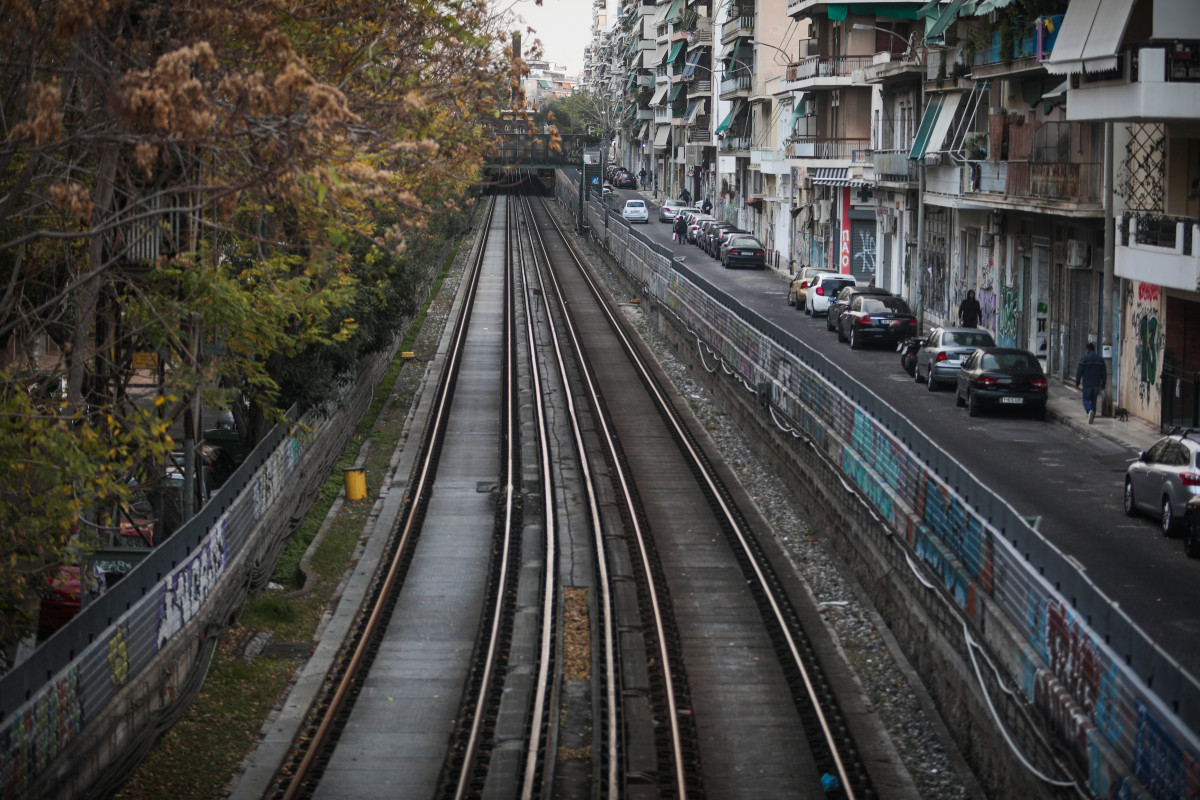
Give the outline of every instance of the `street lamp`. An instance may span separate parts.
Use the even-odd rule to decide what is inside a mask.
[[[780,47],[754,39],[749,39],[748,42],[751,45],[759,45],[771,48],[783,54],[788,61],[789,64],[793,63],[791,55]]]
[[[906,39],[893,31],[886,28],[859,23],[855,23],[851,26],[855,30],[871,30],[883,32],[896,39],[900,40],[905,46],[905,57],[915,53],[913,38],[915,34],[910,34],[910,38]]]

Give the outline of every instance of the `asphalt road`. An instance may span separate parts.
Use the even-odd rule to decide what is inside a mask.
[[[1025,516],[1038,518],[1038,531],[1085,570],[1087,575],[1156,641],[1194,676],[1200,676],[1200,599],[1200,561],[1184,557],[1180,540],[1163,538],[1154,519],[1125,517],[1121,503],[1125,467],[1136,457],[1136,448],[1117,440],[1066,425],[1013,415],[972,417],[956,405],[952,388],[931,393],[900,369],[898,354],[891,348],[851,350],[826,329],[825,318],[811,318],[787,304],[787,278],[773,271],[727,270],[694,245],[674,243],[667,223],[658,223],[658,206],[653,204],[650,224],[637,226],[656,241],[675,251],[691,268],[768,319],[788,329],[844,367],[849,374],[880,395]],[[645,196],[632,190],[617,190],[623,198]],[[1066,391],[1052,378],[1051,393]]]

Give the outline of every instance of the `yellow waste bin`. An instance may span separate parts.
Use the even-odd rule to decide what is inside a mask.
[[[348,500],[361,500],[365,498],[366,494],[365,472],[363,468],[359,467],[353,467],[351,468],[344,468],[344,475],[345,495]]]

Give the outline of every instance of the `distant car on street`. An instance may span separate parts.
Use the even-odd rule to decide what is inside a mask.
[[[816,276],[823,274],[835,274],[830,270],[811,266],[802,268],[796,274],[789,286],[787,304],[795,307],[799,310],[804,308],[805,302],[804,291]]]
[[[917,382],[925,381],[930,391],[935,391],[940,383],[953,383],[965,359],[978,347],[995,347],[995,341],[988,331],[975,328],[934,328],[926,338],[916,356],[916,367],[914,377]]]
[[[839,291],[830,304],[826,314],[826,325],[828,331],[836,331],[841,313],[857,295],[869,295],[881,297],[889,297],[894,295],[881,287],[857,286],[848,286]]]
[[[828,273],[818,275],[804,291],[804,299],[803,303],[805,313],[811,316],[815,316],[827,313],[831,302],[840,290],[848,286],[857,286],[857,281],[853,276],[846,274]]]
[[[632,222],[648,223],[649,219],[649,211],[644,200],[638,199],[631,199],[626,201],[622,211],[622,217],[627,221]]]
[[[659,211],[659,221],[664,222],[673,223],[680,211],[688,206],[682,200],[676,199],[671,199],[663,202]]]
[[[742,266],[754,267],[760,269],[766,269],[766,259],[765,248],[754,236],[735,236],[730,239],[727,247],[724,252],[722,263],[726,269]]]
[[[858,349],[864,345],[880,343],[894,344],[913,335],[917,329],[917,320],[906,302],[901,298],[891,295],[879,296],[860,294],[854,297],[838,317],[838,341],[848,341],[852,349]]]
[[[1039,420],[1045,420],[1048,395],[1048,381],[1035,355],[1026,349],[989,347],[976,349],[966,358],[956,377],[956,405],[967,407],[970,416],[977,416],[984,407],[1027,409]]]
[[[618,188],[637,188],[637,178],[628,172],[623,172],[618,174],[617,174],[613,180],[614,185]]]
[[[1200,437],[1200,432],[1193,429],[1180,429],[1157,441],[1147,450],[1138,454],[1138,458],[1127,468],[1124,486],[1124,507],[1126,514],[1133,516],[1139,511],[1158,517],[1163,535],[1172,535],[1179,523],[1187,517],[1189,503],[1200,494]],[[1197,522],[1194,518],[1189,524],[1185,547]]]

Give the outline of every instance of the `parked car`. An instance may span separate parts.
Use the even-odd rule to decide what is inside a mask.
[[[753,236],[735,236],[730,238],[722,259],[723,266],[727,269],[739,266],[745,266],[766,269],[766,255],[764,246]]]
[[[1138,454],[1138,458],[1127,468],[1124,486],[1124,507],[1126,514],[1133,516],[1139,511],[1158,517],[1163,535],[1171,535],[1181,521],[1187,518],[1189,503],[1200,494],[1200,438],[1200,431],[1189,429],[1174,429],[1171,434],[1158,440],[1147,450]],[[1196,522],[1194,518],[1189,524],[1194,527]],[[1189,538],[1185,537],[1185,549]]]
[[[714,218],[702,222],[697,231],[694,244],[702,250],[706,251],[707,246],[706,243],[708,240],[711,232],[714,228],[729,224]]]
[[[837,331],[838,320],[843,310],[848,307],[853,298],[861,294],[882,297],[893,296],[886,290],[878,287],[856,286],[843,287],[830,303],[826,316],[827,331]]]
[[[975,328],[934,328],[922,343],[916,355],[915,379],[918,383],[924,380],[929,391],[935,391],[940,383],[953,383],[965,359],[978,347],[995,347],[995,341],[987,331]]]
[[[804,312],[811,316],[826,314],[832,300],[840,290],[848,286],[857,286],[857,281],[852,275],[832,273],[819,274],[804,291]]]
[[[721,259],[723,250],[728,241],[732,236],[743,235],[751,235],[749,231],[734,227],[719,230],[710,248],[710,255],[717,260]]]
[[[707,221],[716,219],[706,214],[700,213],[691,215],[688,220],[687,235],[687,242],[694,243],[700,225]]]
[[[849,341],[851,349],[858,349],[866,344],[877,343],[895,344],[913,335],[917,329],[917,318],[903,299],[892,295],[881,296],[866,294],[857,294],[840,314],[838,320],[838,341]]]
[[[621,172],[616,175],[613,180],[614,185],[618,188],[637,188],[637,178],[633,175],[627,172]]]
[[[956,377],[956,402],[958,406],[967,406],[970,416],[977,416],[983,407],[1029,409],[1038,420],[1045,420],[1048,395],[1048,381],[1035,355],[1026,349],[988,347],[975,349],[965,360]]]
[[[622,218],[632,223],[635,222],[648,223],[649,219],[649,212],[644,200],[638,199],[631,199],[626,201],[622,210]]]
[[[804,291],[816,276],[823,274],[834,274],[829,270],[821,267],[802,267],[792,280],[788,293],[788,305],[796,307],[798,310],[803,308],[805,304]]]
[[[676,199],[671,199],[663,202],[659,211],[659,222],[673,223],[681,209],[685,208],[686,204],[682,200]]]

